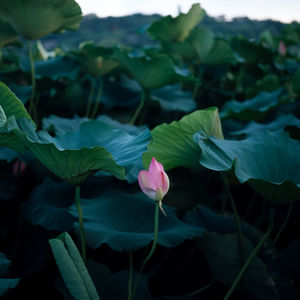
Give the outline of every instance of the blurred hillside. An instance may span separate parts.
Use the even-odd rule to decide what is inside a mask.
[[[136,14],[128,16],[100,18],[93,14],[84,16],[78,32],[67,32],[63,35],[54,34],[50,35],[43,39],[44,44],[47,49],[52,49],[59,45],[63,45],[69,48],[73,48],[84,41],[93,40],[102,45],[107,46],[118,44],[137,47],[137,46],[156,43],[150,39],[146,32],[146,26],[161,17],[159,14],[151,15]],[[210,29],[215,33],[219,35],[229,36],[239,34],[241,34],[248,38],[258,38],[261,33],[267,29],[274,35],[279,35],[282,29],[285,24],[278,21],[268,20],[259,21],[250,19],[246,17],[236,18],[228,22],[223,16],[216,18],[206,16],[200,24]]]

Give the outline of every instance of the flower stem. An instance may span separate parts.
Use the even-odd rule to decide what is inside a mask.
[[[255,191],[251,199],[248,207],[243,218],[245,220],[246,220],[250,212],[251,211],[255,201],[257,193],[256,195],[256,193]]]
[[[204,286],[193,292],[187,294],[187,296],[193,296],[198,294],[208,289],[214,282],[215,281],[214,278],[210,278],[212,279]]]
[[[88,119],[89,115],[91,109],[92,101],[94,93],[95,87],[94,88],[94,84],[91,80],[91,85],[89,95],[88,102],[87,104],[85,116],[86,116]]]
[[[129,278],[128,285],[128,300],[130,300],[132,296],[131,297],[132,293],[132,285],[133,269],[133,258],[132,251],[129,252],[130,266]]]
[[[75,201],[78,213],[78,218],[80,229],[81,248],[82,257],[84,262],[86,262],[86,247],[85,236],[83,220],[82,208],[80,202],[80,186],[76,186],[75,193]]]
[[[274,208],[272,207],[269,218],[269,223],[268,228],[266,232],[257,245],[248,258],[237,276],[232,285],[227,293],[224,298],[224,300],[228,300],[231,296],[240,280],[244,274],[250,264],[267,239],[271,233],[273,229],[274,217]]]
[[[291,202],[289,206],[288,211],[283,223],[282,223],[281,227],[279,231],[274,239],[274,241],[275,245],[285,227],[289,219],[293,206],[293,202]]]
[[[131,125],[134,125],[135,124],[136,120],[140,113],[144,105],[145,101],[147,97],[147,92],[144,88],[141,93],[141,98],[140,103],[135,112],[130,122]]]
[[[239,246],[240,250],[241,262],[243,265],[245,261],[245,258],[242,240],[242,231],[240,222],[240,218],[235,204],[234,200],[230,191],[227,179],[225,176],[226,175],[222,175],[224,182],[226,191],[232,207],[234,214],[237,226],[238,234]]]
[[[103,90],[103,82],[101,77],[100,81],[100,85],[99,86],[97,95],[95,104],[93,110],[91,114],[91,119],[94,119],[97,113],[99,107],[102,94]]]
[[[27,45],[28,47],[28,51],[30,62],[31,74],[31,78],[32,88],[30,101],[29,108],[29,113],[31,114],[34,109],[34,104],[35,92],[36,84],[35,75],[35,71],[34,60],[32,51],[31,47],[31,43],[28,39]]]
[[[153,255],[157,245],[158,235],[159,214],[159,203],[157,200],[155,203],[155,208],[154,227],[154,234],[152,246],[149,253],[143,262],[139,272],[135,281],[135,282],[131,296],[130,300],[133,300],[134,298],[135,293],[138,286],[139,281],[143,271],[147,263]]]

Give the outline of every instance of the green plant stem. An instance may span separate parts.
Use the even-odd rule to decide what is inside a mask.
[[[278,240],[288,221],[292,211],[293,206],[293,202],[291,202],[289,206],[288,211],[283,223],[282,223],[281,227],[279,231],[274,239],[274,243],[276,243]]]
[[[257,193],[256,195],[256,192],[254,192],[254,193],[250,201],[250,202],[249,206],[248,206],[243,219],[246,220],[250,212],[251,211],[255,201]]]
[[[214,282],[214,278],[210,278],[212,279],[204,286],[200,288],[193,292],[187,294],[187,296],[193,296],[198,294],[208,289]]]
[[[31,73],[31,78],[32,88],[30,101],[29,108],[29,113],[31,114],[34,109],[34,104],[35,92],[36,84],[35,75],[35,71],[34,60],[32,51],[31,47],[31,43],[28,39],[27,43],[28,47],[28,53],[30,61]]]
[[[243,265],[245,261],[245,256],[243,247],[242,238],[242,231],[240,222],[240,218],[238,214],[238,213],[234,200],[230,191],[227,179],[225,176],[226,175],[222,175],[223,178],[226,191],[232,207],[237,225],[238,235],[239,246],[240,250],[241,262]]]
[[[128,285],[128,300],[132,299],[131,298],[132,292],[132,285],[133,269],[133,258],[132,251],[129,252],[130,266],[129,278]]]
[[[102,94],[103,90],[103,82],[101,77],[100,82],[100,83],[97,95],[95,104],[93,110],[91,114],[91,119],[94,119],[97,113],[99,107]]]
[[[91,85],[89,95],[88,102],[87,104],[85,116],[88,118],[90,113],[92,102],[93,97],[95,88],[93,82],[91,82]]]
[[[81,206],[80,201],[80,186],[76,186],[75,193],[75,201],[78,213],[78,218],[80,229],[81,248],[82,257],[84,262],[86,262],[86,249],[85,234],[83,220],[83,215]]]
[[[231,296],[242,277],[250,264],[267,239],[271,233],[273,229],[274,217],[274,208],[272,207],[269,218],[269,222],[268,229],[255,248],[247,259],[245,263],[234,281],[232,285],[227,293],[224,298],[224,300],[228,300]]]
[[[135,281],[135,282],[131,296],[130,300],[133,300],[137,288],[143,271],[147,263],[153,255],[157,245],[158,235],[159,214],[159,203],[157,200],[155,203],[155,208],[154,227],[154,234],[152,246],[149,253],[143,262],[139,272]]]
[[[140,113],[145,103],[147,96],[148,93],[144,88],[141,93],[141,98],[140,103],[135,112],[130,122],[131,125],[134,125],[136,121],[136,120]]]

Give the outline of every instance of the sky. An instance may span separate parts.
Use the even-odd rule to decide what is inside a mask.
[[[268,18],[288,23],[294,20],[300,21],[300,0],[252,0],[248,1],[236,0],[201,0],[199,2],[209,15],[214,17],[222,15],[225,15],[227,19],[244,16],[254,19],[266,19]],[[185,13],[188,11],[192,4],[198,1],[184,0],[75,0],[81,6],[84,16],[85,14],[96,13],[99,17],[116,16],[122,16],[137,13],[151,14],[158,13],[162,15],[166,15],[170,14],[174,16],[178,15],[178,7],[180,6],[182,12]]]

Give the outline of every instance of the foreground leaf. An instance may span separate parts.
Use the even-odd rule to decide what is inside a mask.
[[[199,133],[195,134],[195,140],[203,151],[199,161],[202,166],[215,171],[233,171],[238,179],[241,183],[247,182],[260,194],[273,204],[280,204],[289,203],[300,199],[300,158],[298,154],[300,150],[300,142],[289,137],[288,133],[284,132],[269,132],[267,131],[240,141],[232,140],[222,140]]]
[[[84,180],[97,171],[101,170],[110,173],[120,179],[124,179],[125,175],[125,168],[117,164],[112,155],[104,148],[85,140],[86,136],[79,136],[75,133],[66,134],[63,138],[54,138],[44,131],[36,132],[32,124],[27,119],[22,119],[16,124],[11,124],[11,129],[13,132],[33,153],[49,170],[62,179],[76,185],[81,184]],[[84,146],[84,142],[88,143]]]
[[[55,239],[50,239],[49,242],[57,265],[59,269],[63,279],[70,293],[74,298],[79,300],[86,299],[94,300],[99,299],[96,289],[93,283],[82,259],[79,252],[71,238],[67,233],[63,233]]]
[[[8,119],[12,117],[16,119],[25,118],[31,121],[31,118],[27,112],[23,104],[15,95],[4,83],[0,82],[0,146],[7,147],[22,153],[25,152],[26,148],[8,129]]]
[[[194,143],[193,135],[200,130],[204,131],[208,134],[219,138],[223,138],[223,135],[221,125],[217,108],[212,107],[204,110],[199,110],[184,117],[179,121],[175,121],[169,124],[163,124],[158,126],[151,131],[153,142],[149,144],[147,151],[143,156],[143,163],[146,168],[149,164],[153,156],[154,157],[163,164],[166,170],[181,166],[194,169],[198,167],[198,161],[201,154],[201,149]]]

